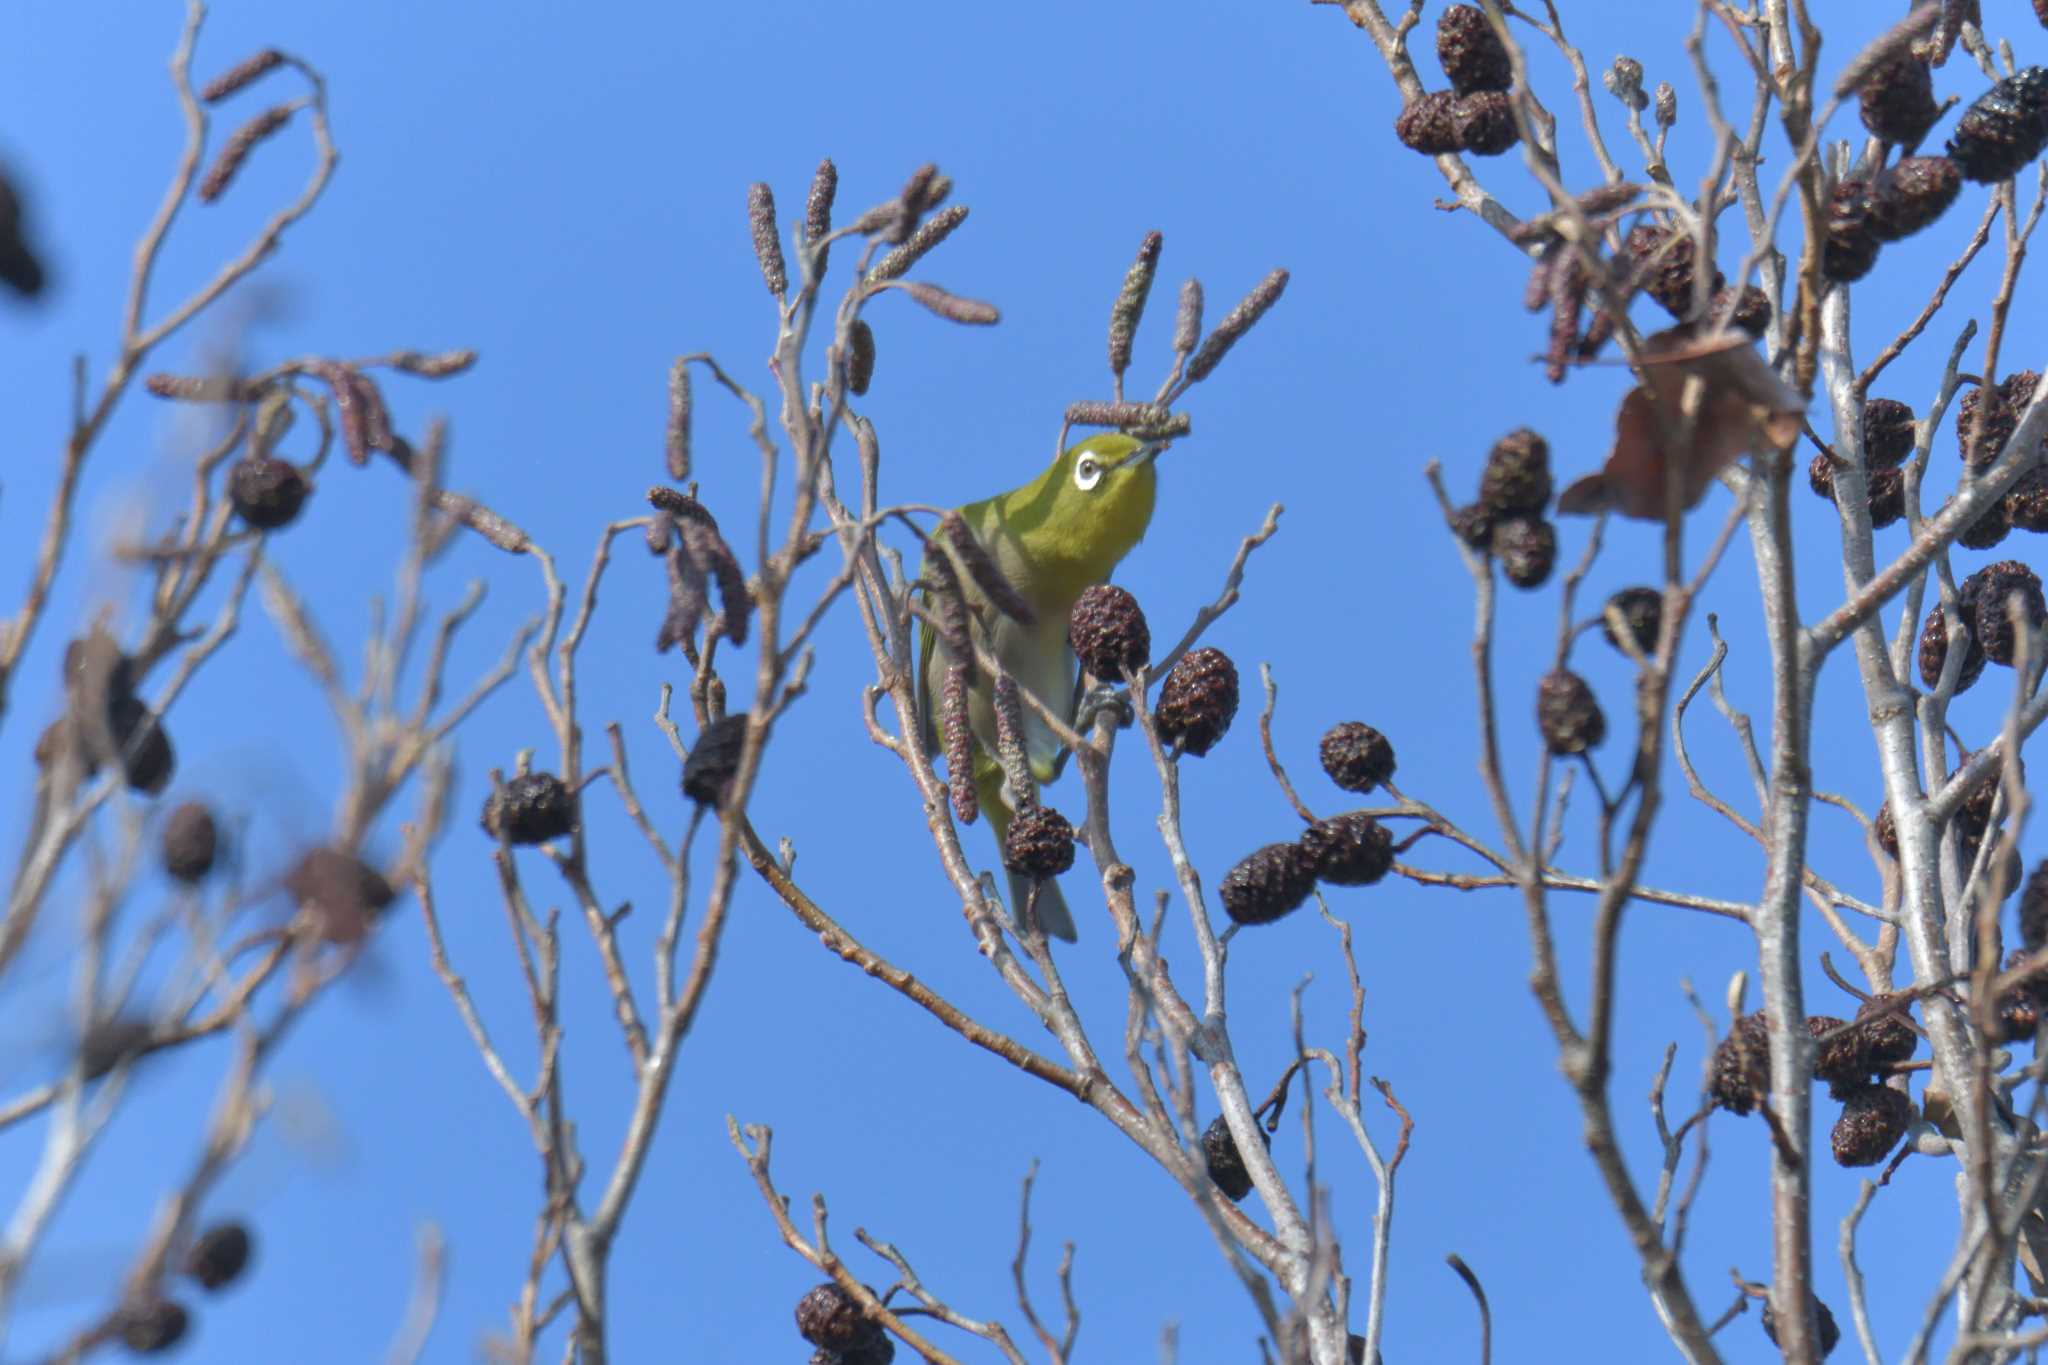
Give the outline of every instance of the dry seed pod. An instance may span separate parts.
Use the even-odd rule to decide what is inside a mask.
[[[1889,468],[1899,466],[1913,452],[1916,436],[1914,413],[1907,404],[1888,398],[1874,398],[1866,400],[1861,420],[1864,459],[1867,469]]]
[[[2011,522],[2006,503],[2002,499],[1991,504],[1977,520],[1965,527],[1957,534],[1956,543],[1966,548],[1980,550],[1993,548],[2007,537],[2011,529]]]
[[[1513,516],[1494,521],[1489,551],[1501,564],[1504,577],[1516,587],[1528,590],[1539,587],[1549,578],[1555,563],[1557,545],[1555,530],[1551,523],[1539,517]]]
[[[1917,656],[1920,675],[1924,685],[1930,689],[1936,688],[1947,658],[1948,642],[1947,619],[1943,608],[1938,602],[1930,611],[1921,634]],[[1963,610],[1965,653],[1954,692],[1959,696],[1979,679],[1987,662],[1982,647],[1968,627],[1970,614]]]
[[[1321,737],[1319,755],[1323,769],[1333,782],[1342,789],[1362,794],[1369,793],[1390,780],[1396,771],[1396,756],[1391,744],[1381,732],[1361,722],[1345,721],[1333,726]]]
[[[682,793],[701,806],[721,808],[738,769],[747,735],[748,715],[742,712],[725,715],[706,726],[686,758],[681,777]]]
[[[1129,366],[1135,329],[1139,322],[1149,295],[1163,243],[1163,234],[1152,230],[1142,241],[1135,260],[1127,271],[1112,310],[1108,333],[1108,358],[1112,374],[1121,377]]]
[[[1917,145],[1939,116],[1929,64],[1903,49],[1871,68],[1858,87],[1860,118],[1872,135],[1884,141],[1903,146]]]
[[[866,395],[871,385],[876,359],[875,339],[871,327],[865,320],[855,319],[850,325],[848,333],[848,348],[846,364],[847,388],[857,396]]]
[[[1040,881],[1056,877],[1071,869],[1076,857],[1073,828],[1065,817],[1049,806],[1035,805],[1018,811],[1005,833],[1002,848],[1002,861],[1006,870]]]
[[[302,473],[291,463],[269,455],[250,455],[238,460],[230,468],[226,483],[228,499],[235,513],[251,528],[264,531],[276,530],[290,524],[300,513],[311,490]]]
[[[1959,402],[1956,428],[1958,443],[1966,464],[1973,468],[1983,468],[1995,462],[2016,430],[2021,415],[2032,401],[2039,377],[2034,371],[2020,371],[2008,376],[1993,389],[1973,388]],[[2044,438],[2039,449],[2048,453],[2048,438]],[[1978,429],[1980,416],[1984,425],[1980,436]]]
[[[234,132],[200,182],[197,195],[201,202],[210,203],[217,199],[230,185],[248,156],[260,142],[273,135],[288,122],[295,110],[289,105],[278,105],[265,111],[245,123]]]
[[[209,1292],[227,1286],[241,1276],[249,1261],[252,1248],[252,1239],[246,1226],[239,1222],[229,1221],[210,1226],[195,1239],[183,1262],[184,1273],[196,1280]]]
[[[1259,848],[1236,863],[1218,883],[1218,895],[1228,916],[1237,924],[1258,925],[1276,921],[1298,908],[1313,891],[1316,878],[1313,865],[1297,843],[1276,843]]]
[[[1519,142],[1519,131],[1515,122],[1511,97],[1499,91],[1483,91],[1459,97],[1451,110],[1452,129],[1460,150],[1479,156],[1495,156],[1506,152]]]
[[[1640,224],[1631,230],[1624,242],[1623,250],[1644,291],[1676,318],[1690,317],[1694,305],[1697,244],[1690,232],[1664,229],[1652,224]],[[1710,295],[1725,287],[1725,277],[1715,269]]]
[[[1084,669],[1099,680],[1116,681],[1143,667],[1149,658],[1150,644],[1149,628],[1136,598],[1127,591],[1114,585],[1103,584],[1088,587],[1076,601],[1069,618],[1068,640]]]
[[[1816,1295],[1813,1299],[1817,1335],[1823,1359],[1830,1354],[1840,1340],[1840,1330],[1831,1312],[1823,1301]],[[1774,1314],[1770,1303],[1767,1299],[1762,1307],[1761,1322],[1765,1334],[1774,1346],[1778,1344]]]
[[[1826,1082],[1839,1094],[1856,1085],[1865,1083],[1870,1079],[1871,1065],[1862,1031],[1849,1028],[1849,1021],[1833,1016],[1809,1016],[1806,1021],[1807,1028],[1816,1045],[1814,1072],[1816,1078]]]
[[[1204,1130],[1201,1141],[1206,1169],[1212,1181],[1227,1198],[1234,1202],[1242,1201],[1254,1186],[1238,1146],[1223,1116],[1219,1115]],[[1271,1137],[1263,1128],[1254,1124],[1262,1141],[1270,1150]]]
[[[1869,513],[1873,529],[1885,529],[1904,518],[1904,471],[1899,468],[1869,470],[1866,480],[1869,496]]]
[[[323,845],[307,851],[283,878],[283,885],[322,940],[333,943],[351,943],[364,937],[378,915],[395,900],[396,893],[384,876],[353,853]]]
[[[539,844],[568,835],[574,824],[574,803],[571,793],[559,777],[545,771],[513,776],[486,798],[481,823],[488,835],[519,845]]]
[[[1879,1163],[1891,1152],[1912,1122],[1916,1109],[1911,1099],[1899,1091],[1883,1085],[1869,1085],[1852,1090],[1845,1099],[1842,1114],[1831,1129],[1830,1142],[1835,1162],[1844,1167],[1862,1167]]]
[[[1856,1016],[1860,1029],[1864,1054],[1874,1068],[1909,1061],[1917,1049],[1917,1037],[1905,1009],[1907,1002],[1902,1002],[1900,992],[1876,995],[1859,1007]]]
[[[1491,448],[1481,474],[1479,502],[1496,515],[1540,515],[1547,506],[1553,487],[1547,442],[1530,428],[1519,428],[1498,439]]]
[[[1738,1018],[1713,1054],[1709,1087],[1710,1097],[1716,1106],[1738,1115],[1747,1115],[1769,1095],[1769,1033],[1763,1014],[1758,1012]]]
[[[1713,295],[1708,304],[1707,317],[1726,319],[1729,325],[1759,340],[1768,332],[1773,314],[1773,309],[1769,296],[1757,285],[1745,284],[1735,291],[1725,288]]]
[[[1540,682],[1537,703],[1537,717],[1539,730],[1549,751],[1560,756],[1581,755],[1605,740],[1606,722],[1590,686],[1578,674],[1560,668],[1547,674]]]
[[[2032,569],[2017,560],[1996,562],[1970,575],[1959,589],[1959,599],[1972,633],[1990,662],[2010,667],[2016,657],[2018,641],[2007,603],[2017,601],[2022,617],[2037,629],[2048,617],[2048,602],[2044,602],[2041,579]]]
[[[1298,842],[1302,853],[1313,868],[1317,880],[1338,886],[1364,886],[1379,882],[1393,865],[1392,834],[1373,817],[1362,812],[1351,812],[1311,825]]]
[[[2008,517],[2015,528],[2034,533],[2048,532],[2048,466],[2038,466],[2025,474],[2010,488],[2004,500]]]
[[[1474,5],[1458,4],[1447,7],[1438,18],[1436,43],[1439,60],[1454,92],[1462,96],[1482,91],[1507,91],[1513,82],[1510,56],[1483,11]]]
[[[1954,162],[1944,157],[1906,157],[1881,173],[1872,188],[1868,224],[1870,234],[1880,242],[1891,242],[1912,235],[1937,220],[1953,204],[1961,191],[1962,177]]]
[[[153,796],[160,793],[168,784],[175,767],[174,751],[159,718],[139,699],[130,695],[117,698],[112,703],[111,722],[126,782],[131,789]]]
[[[1853,178],[1840,181],[1831,192],[1825,224],[1822,263],[1823,275],[1833,282],[1850,282],[1863,278],[1875,265],[1881,244],[1871,229],[1870,185],[1864,179]]]
[[[286,59],[279,50],[272,48],[260,51],[208,82],[199,93],[200,99],[207,104],[217,103],[242,90],[266,74],[284,64]]]
[[[1190,382],[1199,382],[1212,372],[1232,347],[1280,298],[1290,280],[1289,271],[1276,269],[1267,274],[1224,318],[1204,341],[1190,362],[1187,373]]]
[[[1627,631],[1638,652],[1646,657],[1654,654],[1661,630],[1662,592],[1654,587],[1636,586],[1623,589],[1612,595],[1604,606],[1601,621],[1602,633],[1611,645],[1625,653],[1617,629],[1617,622]]]
[[[158,1354],[169,1350],[184,1338],[189,1327],[189,1315],[182,1306],[166,1298],[153,1297],[133,1300],[118,1308],[109,1321],[109,1328],[127,1350],[138,1355]]]
[[[1183,752],[1199,757],[1205,755],[1227,732],[1239,704],[1239,685],[1236,667],[1222,651],[1209,646],[1187,652],[1168,672],[1155,707],[1155,720],[1162,741],[1170,745],[1177,742]]]
[[[795,1309],[796,1325],[803,1338],[814,1345],[830,1350],[843,1350],[856,1347],[881,1330],[866,1317],[858,1299],[835,1282],[827,1281],[816,1286],[803,1295]]]
[[[1493,526],[1491,512],[1481,503],[1475,503],[1454,510],[1449,517],[1452,532],[1469,547],[1484,554],[1490,553]]]
[[[162,859],[167,874],[177,881],[190,885],[202,880],[211,870],[216,859],[219,841],[216,823],[209,809],[201,802],[189,801],[177,807],[166,819],[161,838]]]
[[[1455,115],[1459,97],[1452,91],[1426,92],[1407,105],[1396,118],[1394,126],[1398,139],[1411,149],[1429,155],[1444,155],[1462,150]]]
[[[1948,153],[1968,180],[1991,184],[2009,179],[2039,155],[2048,140],[2048,70],[2035,65],[1998,82],[1964,112],[1948,142]]]
[[[780,299],[786,292],[788,284],[787,271],[781,246],[772,190],[765,182],[757,182],[749,186],[747,201],[747,214],[752,243],[766,286],[771,294]]]
[[[1809,464],[1809,487],[1815,495],[1830,501],[1834,501],[1833,470],[1833,461],[1826,451],[1816,453]]]

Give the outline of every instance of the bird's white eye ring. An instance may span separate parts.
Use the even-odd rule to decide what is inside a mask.
[[[1099,463],[1091,456],[1083,456],[1076,464],[1074,479],[1077,488],[1083,491],[1093,490],[1100,481],[1103,471]]]

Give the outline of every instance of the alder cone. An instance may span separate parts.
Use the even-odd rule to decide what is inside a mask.
[[[1710,1097],[1715,1105],[1737,1115],[1747,1115],[1769,1095],[1769,1030],[1762,1013],[1756,1012],[1735,1020],[1728,1035],[1721,1040],[1713,1054],[1709,1084]]]
[[[1939,114],[1929,65],[1905,50],[1874,67],[1858,88],[1860,118],[1871,134],[1884,141],[1905,146],[1917,145],[1934,124]]]
[[[1646,656],[1654,654],[1661,630],[1662,591],[1650,586],[1631,586],[1611,595],[1604,607],[1600,624],[1603,635],[1613,647],[1627,654],[1614,627],[1616,617],[1620,618],[1639,653]]]
[[[1311,824],[1298,843],[1319,881],[1338,886],[1364,886],[1379,882],[1393,865],[1392,834],[1372,816],[1359,812],[1351,812]]]
[[[2004,500],[2008,518],[2015,528],[2032,533],[2048,532],[2048,466],[2038,466],[2023,475],[2008,492]]]
[[[1460,150],[1479,156],[1502,155],[1518,143],[1519,131],[1513,118],[1511,96],[1497,91],[1481,91],[1458,98],[1451,111],[1452,129]]]
[[[1363,722],[1347,721],[1331,726],[1319,743],[1319,756],[1323,769],[1333,782],[1342,789],[1362,794],[1369,793],[1391,779],[1396,770],[1396,756],[1392,745],[1382,733]]]
[[[574,803],[566,785],[552,773],[536,772],[514,776],[503,783],[502,794],[495,790],[487,796],[481,819],[482,828],[494,839],[502,835],[513,845],[532,845],[563,837],[573,829]]]
[[[1452,88],[1460,96],[1482,91],[1507,91],[1512,84],[1512,68],[1509,55],[1483,11],[1476,6],[1460,4],[1447,7],[1438,18],[1436,42],[1439,61]]]
[[[1917,656],[1920,675],[1924,685],[1930,689],[1936,688],[1947,658],[1948,630],[1946,614],[1938,602],[1929,613],[1921,634]],[[1970,614],[1966,609],[1962,614],[1965,627],[1966,652],[1960,669],[1955,691],[1959,695],[1973,685],[1981,676],[1987,663],[1983,649],[1968,626]]]
[[[1063,874],[1073,866],[1076,856],[1072,825],[1064,816],[1049,806],[1036,805],[1018,812],[1005,833],[1002,850],[1002,860],[1006,870],[1041,881]]]
[[[1218,895],[1229,917],[1236,923],[1249,925],[1266,924],[1277,920],[1296,910],[1315,888],[1315,868],[1297,843],[1281,843],[1264,846],[1239,861],[1224,876],[1218,886]]]
[[[1227,733],[1239,705],[1239,685],[1236,667],[1221,650],[1206,646],[1186,653],[1170,670],[1162,686],[1154,717],[1162,740],[1169,744],[1178,742],[1185,753],[1202,757]]]
[[[1102,584],[1088,587],[1075,602],[1069,616],[1069,642],[1084,669],[1095,678],[1114,681],[1144,666],[1150,656],[1149,626],[1134,595],[1116,585]]]
[[[1985,184],[2008,180],[2037,157],[2048,142],[2048,70],[2035,65],[1999,81],[1965,110],[1948,142],[1948,156],[1956,162],[1964,178]]]
[[[1840,181],[1831,192],[1824,228],[1822,271],[1827,279],[1838,282],[1851,282],[1863,278],[1875,265],[1881,244],[1871,230],[1869,184],[1858,178]]]
[[[1604,741],[1606,729],[1605,718],[1589,685],[1577,674],[1561,669],[1547,674],[1538,685],[1537,716],[1539,730],[1550,752],[1562,756],[1580,755]]]
[[[1915,443],[1915,416],[1909,405],[1894,399],[1874,398],[1866,401],[1861,421],[1866,468],[1889,468],[1898,466],[1911,454]]]
[[[2044,601],[2041,579],[2032,569],[2017,560],[1996,562],[1970,575],[1959,590],[1960,604],[1972,633],[1990,662],[2010,667],[2016,656],[2018,643],[2007,603],[2017,600],[2023,617],[2038,628],[2048,617],[2048,601]]]
[[[1832,1128],[1830,1137],[1832,1153],[1838,1165],[1851,1168],[1874,1165],[1884,1160],[1910,1125],[1915,1112],[1914,1102],[1906,1095],[1885,1085],[1869,1085],[1852,1090],[1845,1100],[1842,1113]]]
[[[1840,1329],[1827,1305],[1815,1295],[1813,1299],[1814,1311],[1822,1358],[1826,1358],[1840,1341]],[[1774,1313],[1767,1299],[1762,1307],[1761,1322],[1764,1333],[1775,1347],[1778,1343]]]
[[[1238,1146],[1224,1118],[1220,1114],[1204,1130],[1201,1142],[1207,1171],[1211,1179],[1225,1196],[1234,1202],[1242,1201],[1254,1186]],[[1271,1137],[1261,1126],[1258,1130],[1262,1141],[1270,1150]]]
[[[1406,106],[1396,118],[1394,128],[1398,139],[1412,150],[1430,155],[1450,154],[1462,150],[1455,112],[1459,97],[1452,91],[1426,92]]]
[[[1880,242],[1896,241],[1911,235],[1932,224],[1957,200],[1963,179],[1954,162],[1945,157],[1909,157],[1880,173],[1871,193],[1869,231]]]
[[[1548,580],[1555,566],[1557,544],[1555,527],[1542,517],[1512,516],[1494,522],[1490,553],[1500,563],[1504,577],[1513,585],[1524,590],[1532,590],[1541,586]]]
[[[1540,516],[1547,506],[1553,490],[1549,446],[1542,436],[1530,428],[1519,428],[1498,439],[1490,449],[1481,473],[1479,503],[1494,516]]]

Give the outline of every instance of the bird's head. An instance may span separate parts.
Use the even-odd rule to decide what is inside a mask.
[[[1083,562],[1092,574],[1088,581],[1102,581],[1146,533],[1155,507],[1157,488],[1156,458],[1166,447],[1166,442],[1146,441],[1117,432],[1090,437],[1066,449],[1038,481],[1031,501],[1042,514],[1037,525],[1026,530],[1027,537],[1048,539],[1050,552],[1059,559]]]

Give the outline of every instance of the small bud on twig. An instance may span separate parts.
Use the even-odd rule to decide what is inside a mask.
[[[691,462],[691,427],[692,394],[687,361],[679,357],[672,365],[668,382],[669,408],[666,445],[666,464],[669,477],[678,482],[688,481]]]
[[[1036,614],[1014,586],[1007,579],[957,511],[948,511],[941,520],[939,529],[979,589],[999,611],[1025,625],[1035,624]]]
[[[1621,103],[1638,113],[1644,109],[1647,102],[1642,89],[1644,70],[1640,62],[1627,56],[1617,56],[1603,76],[1602,84]]]
[[[1204,298],[1202,286],[1197,279],[1191,278],[1181,285],[1172,347],[1177,355],[1191,354],[1198,343],[1201,329]]]
[[[972,824],[979,817],[978,798],[972,774],[972,734],[968,710],[969,665],[956,661],[948,666],[941,694],[942,719],[950,799],[956,818],[963,824]]]
[[[262,141],[274,134],[288,122],[297,106],[287,104],[273,107],[245,123],[233,133],[201,181],[197,194],[201,202],[212,203],[227,189],[250,153]]]
[[[1163,243],[1163,235],[1153,230],[1142,241],[1135,260],[1126,273],[1118,296],[1113,306],[1108,333],[1108,357],[1111,373],[1120,379],[1129,366],[1134,335],[1149,295]]]
[[[748,188],[748,219],[754,248],[769,292],[780,299],[786,292],[788,282],[786,268],[780,243],[772,191],[766,183],[756,182]]]
[[[279,50],[272,48],[260,51],[218,76],[201,90],[200,97],[203,102],[210,104],[219,102],[236,93],[284,63],[286,59]]]
[[[872,379],[876,358],[875,338],[871,328],[865,320],[855,319],[850,326],[848,334],[848,352],[846,360],[846,381],[848,389],[855,395],[864,395],[868,392]]]
[[[1675,124],[1677,113],[1677,98],[1675,90],[1667,80],[1659,83],[1655,93],[1654,117],[1660,128],[1669,129]]]
[[[956,229],[968,217],[969,209],[963,205],[954,205],[933,217],[921,226],[901,245],[892,250],[869,274],[866,282],[870,287],[882,281],[898,279]]]
[[[1270,273],[1231,310],[1203,343],[1190,365],[1188,373],[1190,382],[1198,382],[1212,372],[1239,338],[1247,332],[1280,297],[1290,278],[1286,269],[1276,269]]]
[[[921,282],[904,282],[897,285],[917,302],[936,315],[954,322],[971,325],[991,325],[1000,321],[1000,312],[995,306],[984,301],[957,296],[937,286]]]

